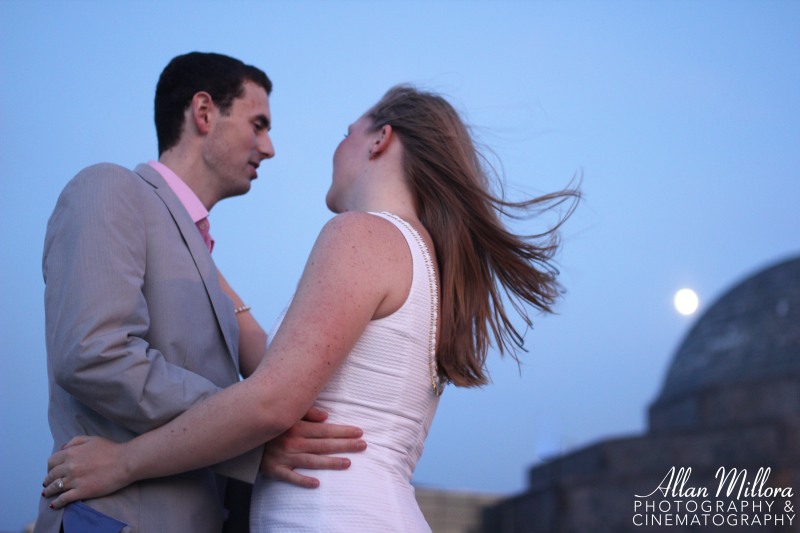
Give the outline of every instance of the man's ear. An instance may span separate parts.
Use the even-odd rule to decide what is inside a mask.
[[[380,154],[387,150],[391,143],[393,138],[393,131],[391,125],[383,125],[381,129],[374,133],[370,146],[370,152],[371,158],[377,157]]]
[[[192,122],[199,134],[206,134],[209,132],[214,112],[216,111],[216,107],[210,94],[204,91],[195,94],[192,99],[190,107]]]

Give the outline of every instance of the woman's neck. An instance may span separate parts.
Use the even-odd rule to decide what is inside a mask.
[[[381,180],[368,177],[363,181],[368,186],[356,187],[345,206],[345,211],[381,212],[389,212],[406,219],[418,219],[415,204],[411,192],[406,184],[404,177],[394,178],[383,176]]]

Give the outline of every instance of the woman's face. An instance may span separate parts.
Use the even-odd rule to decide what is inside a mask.
[[[365,114],[348,127],[345,137],[336,148],[333,158],[333,176],[331,185],[326,198],[326,204],[331,211],[338,213],[348,210],[347,204],[348,196],[356,179],[364,170],[369,160],[369,151],[371,136],[368,132],[372,121]]]

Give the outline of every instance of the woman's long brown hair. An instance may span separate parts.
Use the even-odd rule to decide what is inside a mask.
[[[503,301],[504,293],[527,327],[533,326],[526,304],[541,312],[549,313],[561,290],[556,278],[558,273],[551,261],[559,246],[557,230],[574,209],[580,194],[572,188],[521,202],[508,202],[490,193],[491,166],[477,149],[468,129],[455,109],[441,96],[404,85],[393,87],[368,113],[375,131],[389,124],[400,139],[404,149],[404,171],[414,193],[420,220],[430,233],[436,250],[440,276],[440,332],[436,356],[440,376],[458,386],[479,386],[488,382],[486,358],[492,340],[501,354],[508,352],[517,360],[517,349],[524,349],[524,338],[510,320]],[[518,219],[537,214],[567,201],[573,200],[565,215],[547,232],[522,237],[509,231],[501,220],[501,216]]]

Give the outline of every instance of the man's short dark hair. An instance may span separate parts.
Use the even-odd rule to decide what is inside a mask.
[[[264,88],[267,94],[271,94],[272,82],[262,70],[231,57],[215,53],[192,52],[173,58],[162,72],[157,85],[155,99],[155,121],[159,155],[175,146],[180,139],[185,111],[196,93],[204,91],[210,94],[216,106],[224,113],[228,113],[234,99],[244,94],[244,81],[250,81]]]

